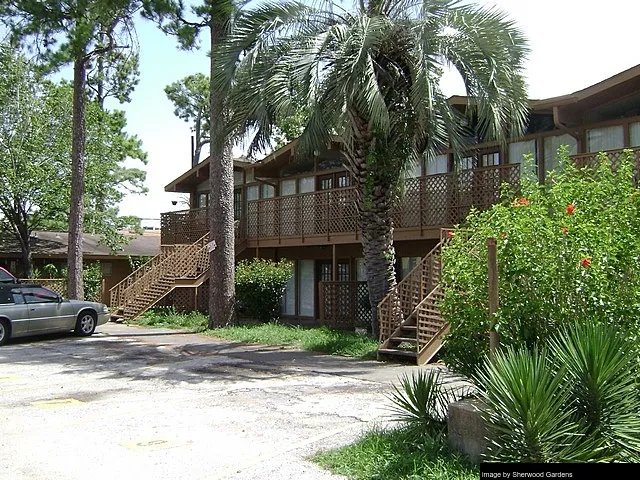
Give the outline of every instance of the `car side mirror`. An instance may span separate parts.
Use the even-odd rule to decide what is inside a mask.
[[[57,298],[57,303],[62,303],[63,300],[62,296],[58,295]]]

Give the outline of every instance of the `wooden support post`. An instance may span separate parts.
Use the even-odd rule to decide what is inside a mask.
[[[489,315],[490,322],[489,331],[489,352],[491,361],[494,360],[495,353],[499,345],[499,334],[496,330],[496,322],[495,315],[499,309],[498,286],[497,244],[496,238],[487,238],[488,258],[488,279]]]
[[[337,265],[336,250],[336,246],[335,242],[332,246],[332,281],[335,282],[337,281]]]

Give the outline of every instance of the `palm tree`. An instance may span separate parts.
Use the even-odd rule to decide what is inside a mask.
[[[461,151],[462,123],[442,92],[440,82],[443,72],[450,66],[461,75],[470,101],[467,110],[482,137],[501,139],[520,133],[526,121],[527,105],[525,83],[522,76],[523,64],[527,51],[525,38],[503,12],[462,3],[456,0],[359,0],[351,10],[326,1],[310,5],[297,2],[265,3],[239,14],[225,42],[214,55],[213,81],[225,85],[236,85],[236,94],[230,94],[234,114],[239,122],[252,118],[252,126],[258,126],[257,141],[263,141],[273,129],[273,116],[285,114],[291,106],[291,90],[304,99],[309,112],[308,121],[298,143],[297,153],[307,154],[327,145],[332,135],[340,135],[344,145],[344,163],[360,192],[357,203],[361,218],[362,242],[370,300],[374,312],[372,326],[373,334],[378,336],[378,323],[375,306],[395,285],[392,211],[402,174],[423,155],[433,155],[447,147]]]

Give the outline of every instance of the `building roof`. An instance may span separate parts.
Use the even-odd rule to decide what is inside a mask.
[[[640,64],[639,64],[588,87],[569,94],[543,99],[530,99],[529,104],[534,114],[553,115],[554,124],[559,128],[565,128],[587,123],[593,123],[609,118],[640,115]],[[254,163],[244,162],[234,160],[234,168],[255,167],[255,178],[273,178],[281,168],[294,161],[294,153],[297,141],[295,140]],[[167,185],[164,191],[171,192],[189,192],[192,185],[201,183],[209,178],[209,157]],[[470,100],[467,96],[454,95],[448,99],[449,104],[464,109]],[[336,136],[333,142],[340,142]]]
[[[210,157],[207,157],[174,180],[165,186],[164,190],[167,192],[189,192],[191,186],[196,185],[209,179],[209,171]],[[252,165],[252,163],[242,158],[233,160],[234,170],[241,170]]]
[[[160,253],[160,231],[144,231],[143,234],[136,234],[126,233],[125,235],[131,239],[120,251],[114,252],[107,246],[101,243],[102,236],[93,234],[83,234],[82,250],[84,258],[109,258],[133,256],[154,256]],[[34,231],[31,237],[32,256],[36,258],[41,257],[66,257],[68,253],[68,232]],[[4,258],[21,256],[21,249],[14,237],[5,235],[0,240],[0,256]]]

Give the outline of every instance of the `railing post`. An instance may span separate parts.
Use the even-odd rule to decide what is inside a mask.
[[[499,346],[499,335],[496,329],[496,315],[499,307],[498,290],[498,276],[497,253],[497,244],[495,238],[491,237],[487,239],[488,257],[488,279],[489,315],[490,322],[489,331],[489,355],[492,362],[495,358],[495,353]]]

